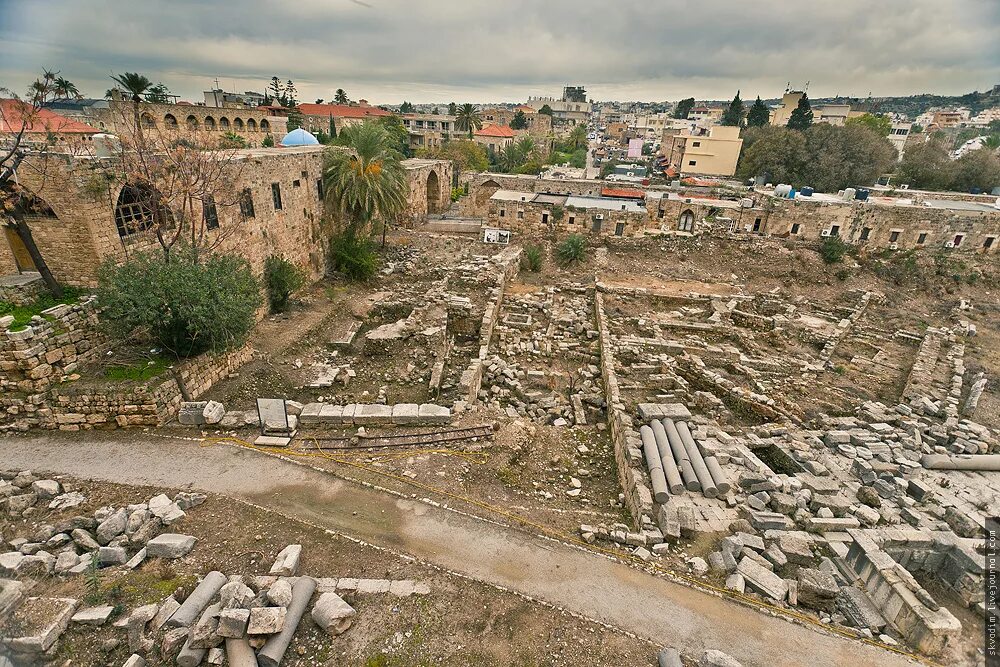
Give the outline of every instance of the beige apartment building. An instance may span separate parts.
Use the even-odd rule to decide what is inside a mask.
[[[692,134],[689,130],[678,134],[670,134],[675,130],[666,130],[662,139],[663,152],[671,166],[681,173],[726,176],[734,176],[742,144],[739,127],[731,126],[714,126],[708,129],[695,130],[701,134]]]
[[[419,113],[401,114],[402,123],[409,133],[409,142],[410,148],[433,148],[438,147],[455,136],[455,116],[439,114]]]

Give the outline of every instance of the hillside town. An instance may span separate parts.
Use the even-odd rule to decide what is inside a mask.
[[[481,72],[482,84],[448,87],[433,76],[386,91],[387,67],[372,54],[371,71],[315,77],[275,52],[253,76],[223,77],[225,57],[192,73],[138,53],[124,37],[119,47],[92,45],[116,63],[110,75],[78,59],[0,68],[0,556],[0,667],[623,665],[723,667],[1000,664],[997,616],[1000,473],[1000,83],[981,81],[977,91],[928,77],[929,92],[839,94],[833,73],[816,70],[796,82],[778,71],[710,87],[692,70],[641,100],[555,55],[566,85],[539,78],[520,86]],[[379,5],[356,1],[328,15],[395,31]],[[139,24],[171,21],[167,7],[119,8]],[[0,9],[27,36],[33,9]],[[58,17],[95,27],[80,9],[62,2]],[[18,38],[0,54],[41,48]],[[273,24],[288,49],[298,37]]]

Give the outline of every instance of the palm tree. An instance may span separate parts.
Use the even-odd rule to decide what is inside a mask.
[[[133,103],[134,120],[136,132],[141,134],[140,119],[140,103],[144,94],[146,94],[153,85],[151,81],[144,76],[137,73],[126,72],[118,76],[111,76],[112,80],[116,82],[123,93],[130,95]]]
[[[567,144],[573,151],[587,144],[587,128],[582,125],[576,125],[570,133],[567,139]]]
[[[57,76],[52,87],[57,97],[66,98],[72,97],[77,98],[81,97],[78,87],[67,79],[61,76]]]
[[[401,164],[401,156],[393,147],[393,140],[383,126],[372,121],[344,128],[340,134],[339,144],[353,150],[349,151],[332,147],[327,150],[324,160],[323,175],[326,208],[342,213],[347,219],[346,233],[353,235],[370,231],[368,226],[377,218],[383,222],[383,228],[402,213],[407,206],[408,184],[405,170]]]
[[[472,138],[474,130],[478,130],[482,128],[483,123],[478,108],[470,103],[465,103],[457,109],[455,125],[458,130],[469,132],[469,137]]]
[[[538,146],[533,138],[529,136],[523,136],[515,142],[518,151],[523,155],[526,160],[535,157],[538,150]]]
[[[336,104],[345,105],[349,103],[349,99],[344,89],[338,88],[335,92],[334,100]]]

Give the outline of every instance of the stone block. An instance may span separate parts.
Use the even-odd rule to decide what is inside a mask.
[[[257,607],[250,610],[247,630],[247,634],[252,635],[270,635],[280,632],[284,626],[286,614],[286,608],[282,607]]]
[[[405,403],[392,405],[392,422],[399,425],[416,423],[420,421],[419,408],[419,404]]]
[[[146,548],[148,557],[153,558],[160,558],[173,559],[180,558],[188,554],[193,548],[197,540],[192,536],[170,533],[164,533],[155,537],[147,543]]]
[[[251,611],[247,609],[224,609],[219,616],[218,634],[223,637],[228,638],[241,638],[246,635]]]
[[[326,592],[321,595],[312,609],[311,616],[320,628],[332,635],[340,635],[350,627],[356,614],[355,610],[337,594],[333,592]]]
[[[114,610],[114,607],[110,605],[101,605],[103,606],[92,607],[83,609],[75,613],[71,618],[72,622],[87,625],[101,626],[105,624]]]
[[[270,570],[270,574],[276,576],[295,576],[298,571],[299,563],[302,549],[301,545],[294,544],[287,546],[278,554],[274,563]]]
[[[376,404],[359,404],[355,411],[353,422],[356,425],[387,425],[392,423],[393,409],[392,405]]]
[[[425,403],[419,405],[419,417],[421,423],[434,424],[446,424],[450,423],[451,417],[451,412],[450,408],[438,405]]]
[[[787,583],[780,577],[773,572],[763,567],[752,559],[745,556],[740,560],[736,571],[743,576],[747,584],[753,589],[777,601],[783,601],[787,594]]]

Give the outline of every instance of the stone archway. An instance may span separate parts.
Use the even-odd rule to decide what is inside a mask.
[[[501,185],[496,181],[492,179],[488,179],[478,186],[476,188],[475,200],[477,209],[487,206],[489,200],[497,191],[501,189]]]
[[[441,187],[441,183],[436,170],[431,170],[428,175],[426,185],[427,214],[440,213],[443,209],[442,204]]]
[[[159,209],[160,219],[169,227],[174,219],[172,213],[154,188],[145,183],[131,183],[124,186],[119,193],[114,210],[114,218],[118,234],[123,240],[152,228],[156,222],[155,209]]]

